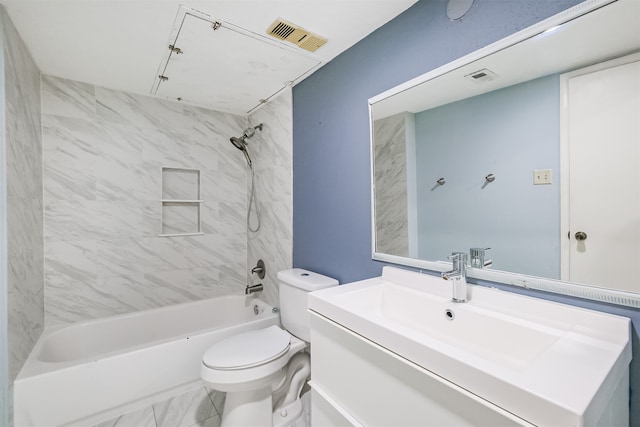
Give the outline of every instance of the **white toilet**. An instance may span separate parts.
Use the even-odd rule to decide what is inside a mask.
[[[302,406],[298,395],[310,371],[309,356],[304,350],[310,340],[309,315],[307,311],[307,297],[309,292],[338,285],[337,280],[302,269],[292,269],[278,272],[281,322],[286,331],[276,326],[241,333],[218,342],[208,349],[203,357],[201,376],[214,389],[227,392],[223,413],[221,427],[273,426],[277,427],[286,426],[294,422],[302,414]]]

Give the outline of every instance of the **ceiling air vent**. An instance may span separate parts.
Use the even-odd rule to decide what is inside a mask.
[[[321,36],[312,33],[296,25],[279,18],[267,29],[267,34],[281,40],[284,40],[292,43],[303,49],[313,52],[326,43],[327,39]]]
[[[499,77],[497,74],[487,69],[482,69],[466,75],[464,76],[468,79],[477,82],[486,82],[491,81]]]

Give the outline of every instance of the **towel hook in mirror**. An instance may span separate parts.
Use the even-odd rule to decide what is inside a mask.
[[[446,182],[444,178],[440,178],[435,182],[439,185],[444,185]]]
[[[486,181],[490,183],[495,181],[495,175],[493,174],[488,174],[485,178]]]

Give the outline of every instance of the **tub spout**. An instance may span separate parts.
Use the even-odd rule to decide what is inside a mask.
[[[245,289],[245,294],[248,295],[249,295],[256,292],[261,292],[263,289],[263,285],[261,284],[257,284],[251,286],[247,285]]]

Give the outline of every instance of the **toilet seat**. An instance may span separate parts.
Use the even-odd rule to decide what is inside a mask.
[[[245,369],[262,365],[279,358],[289,350],[291,343],[291,335],[277,326],[271,326],[263,329],[249,331],[232,336],[220,341],[209,348],[203,356],[203,364],[208,368],[218,370],[236,370]]]

